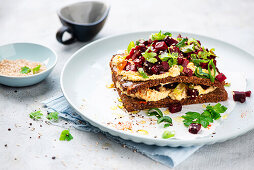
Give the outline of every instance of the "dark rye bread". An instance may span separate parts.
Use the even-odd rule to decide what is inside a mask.
[[[214,91],[210,93],[198,96],[197,98],[193,99],[185,98],[187,99],[182,99],[181,101],[173,100],[168,97],[164,99],[162,99],[158,101],[149,101],[147,102],[143,100],[136,98],[131,97],[126,95],[122,93],[120,89],[117,88],[118,93],[121,99],[126,110],[130,112],[132,111],[136,111],[145,109],[156,108],[167,107],[171,104],[180,102],[183,105],[195,104],[202,103],[214,103],[227,100],[228,99],[228,95],[225,89],[223,88],[218,88]]]
[[[122,77],[121,75],[117,75],[117,68],[114,67],[112,63],[112,59],[116,56],[114,55],[111,60],[110,63],[110,65],[112,73],[112,78],[114,82],[117,81],[118,81],[122,89],[128,93],[126,94],[132,94],[142,89],[146,89],[150,87],[156,86],[161,84],[174,83],[178,82],[179,83],[191,83],[201,85],[218,87],[219,88],[224,88],[225,82],[222,82],[222,83],[216,80],[215,81],[213,84],[210,80],[211,79],[198,78],[200,77],[192,76],[190,77],[186,76],[168,77],[159,79],[143,81],[130,81],[122,79]],[[122,54],[117,54],[120,55],[124,55]]]

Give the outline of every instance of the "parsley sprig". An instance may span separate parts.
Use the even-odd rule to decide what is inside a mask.
[[[69,130],[63,130],[60,136],[59,140],[62,141],[69,141],[73,139],[73,137],[70,133]]]
[[[60,113],[56,112],[52,112],[48,114],[46,118],[49,120],[56,121],[58,121],[59,117],[58,114]]]
[[[41,111],[34,111],[36,112],[31,112],[29,115],[31,119],[38,120],[42,118],[43,114],[42,115]]]
[[[209,105],[208,105],[202,114],[201,114],[197,112],[189,112],[185,113],[185,115],[181,117],[184,118],[183,122],[185,126],[188,126],[193,123],[197,123],[202,125],[205,129],[210,123],[213,123],[213,120],[216,120],[220,118],[221,117],[220,113],[224,113],[227,109],[228,108],[224,106],[219,103],[213,106]]]

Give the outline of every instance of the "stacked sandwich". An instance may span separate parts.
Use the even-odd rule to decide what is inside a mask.
[[[178,35],[177,38],[173,38],[171,34],[167,32],[165,33],[160,32],[151,35],[148,40],[139,40],[135,42],[131,41],[125,53],[114,55],[110,61],[110,65],[112,73],[112,79],[122,101],[124,106],[127,111],[134,111],[153,108],[187,105],[191,104],[217,102],[227,100],[228,96],[226,91],[224,88],[226,76],[220,72],[216,65],[216,55],[213,48],[209,50],[206,48],[202,47],[200,41],[193,38],[189,38]],[[175,111],[179,110],[176,106]]]

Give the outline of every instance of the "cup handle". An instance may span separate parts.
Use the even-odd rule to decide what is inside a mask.
[[[57,32],[56,34],[56,38],[58,41],[59,42],[65,45],[71,44],[75,42],[75,38],[73,32],[71,28],[63,25]],[[63,35],[66,31],[67,32],[71,34],[71,38],[68,39],[63,41]]]

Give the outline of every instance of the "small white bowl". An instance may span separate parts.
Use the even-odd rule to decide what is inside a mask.
[[[46,70],[37,74],[22,77],[18,77],[10,76],[0,75],[0,84],[1,84],[14,87],[21,87],[33,85],[45,79],[51,72],[55,66],[57,61],[57,56],[55,52],[49,48],[38,44],[30,43],[11,43],[13,44],[9,44],[0,46],[0,61],[4,59],[12,60],[21,59],[25,59],[31,61],[44,63],[46,67]]]

